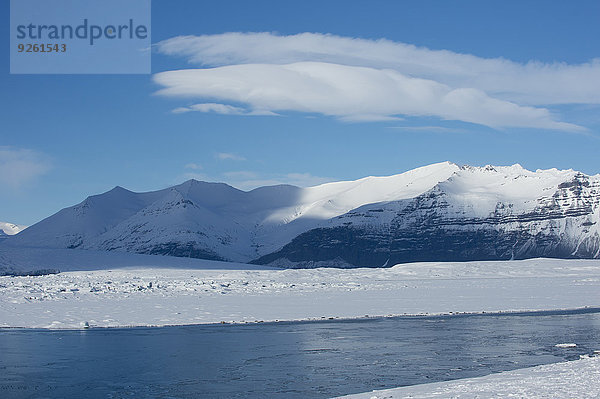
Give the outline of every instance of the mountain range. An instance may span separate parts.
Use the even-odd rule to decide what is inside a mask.
[[[590,176],[577,171],[552,169],[529,171],[519,165],[474,167],[442,162],[388,177],[368,177],[354,181],[334,182],[306,188],[284,185],[262,187],[249,191],[242,191],[225,184],[190,180],[182,184],[158,191],[137,193],[118,187],[102,194],[89,197],[79,204],[62,210],[6,240],[1,244],[24,247],[72,248],[143,253],[265,264],[283,267],[381,267],[407,262],[428,261],[506,260],[539,257],[574,258],[600,258],[600,175]]]

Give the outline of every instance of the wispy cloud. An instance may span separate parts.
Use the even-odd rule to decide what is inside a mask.
[[[33,150],[4,146],[0,146],[0,185],[13,189],[17,189],[29,183],[48,172],[51,168],[51,164],[49,158],[45,155],[39,152]]]
[[[186,107],[179,107],[172,110],[173,113],[201,112],[206,113],[214,113],[228,115],[259,115],[276,116],[277,114],[271,111],[259,110],[250,110],[230,105],[215,103],[202,103],[198,104],[194,104]]]
[[[197,170],[201,170],[203,169],[202,165],[195,163],[189,163],[185,165],[185,169]]]
[[[448,127],[438,126],[430,126],[426,125],[424,126],[390,126],[387,128],[391,129],[412,132],[410,131],[419,132],[424,132],[445,133],[464,133],[469,131],[461,128]]]
[[[215,154],[215,157],[219,160],[225,160],[242,161],[246,160],[246,158],[242,156],[232,153],[228,153],[223,152]]]
[[[535,63],[520,64],[503,59],[489,59],[442,50],[432,50],[387,40],[368,40],[311,33],[283,36],[267,33],[229,33],[218,35],[176,37],[157,44],[158,52],[183,57],[205,68],[162,72],[154,75],[154,81],[163,87],[158,94],[181,98],[217,99],[220,103],[204,103],[178,108],[174,112],[214,112],[233,115],[270,115],[288,111],[327,115],[348,121],[380,121],[399,119],[406,116],[433,116],[445,120],[458,120],[497,128],[516,127],[584,131],[584,127],[562,121],[542,105],[569,103],[600,103],[600,59],[577,65]],[[242,104],[244,108],[226,103]]]
[[[228,172],[224,172],[223,174],[226,178],[233,179],[254,179],[258,178],[259,175],[255,172],[249,171],[232,171]]]

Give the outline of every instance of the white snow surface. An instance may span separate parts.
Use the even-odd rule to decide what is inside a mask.
[[[18,270],[58,269],[62,273],[40,276],[0,276],[0,327],[22,327],[59,329],[78,328],[86,321],[92,327],[147,326],[299,320],[405,315],[443,314],[568,309],[600,306],[600,260],[571,260],[537,259],[521,261],[405,264],[383,269],[340,269],[328,268],[283,270],[260,266],[193,259],[78,250],[28,249],[2,248],[0,252],[0,263]]]
[[[14,235],[22,231],[28,227],[29,226],[19,225],[15,224],[6,222],[0,222],[0,235]]]
[[[382,202],[396,201],[415,197],[434,187],[438,183],[446,180],[461,169],[458,165],[448,162],[443,162],[408,171],[397,175],[382,177],[371,176],[354,181],[347,181],[328,183],[304,189],[297,204],[293,207],[283,208],[274,212],[266,218],[270,221],[288,223],[300,217],[311,218],[325,220],[344,214],[351,210],[367,204]]]
[[[488,375],[483,377],[464,379],[403,387],[345,396],[342,398],[351,399],[393,399],[416,398],[426,399],[441,398],[470,399],[503,398],[526,398],[530,399],[553,398],[600,398],[600,386],[597,382],[600,377],[600,356],[585,356],[579,360],[551,364]]]

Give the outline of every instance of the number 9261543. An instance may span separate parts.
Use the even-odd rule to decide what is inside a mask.
[[[17,47],[18,52],[35,53],[62,53],[67,51],[67,45],[63,43],[61,44],[48,44],[40,43],[42,44],[23,43],[19,43]]]

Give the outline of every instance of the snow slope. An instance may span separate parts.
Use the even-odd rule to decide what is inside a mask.
[[[600,356],[590,356],[578,360],[539,366],[494,374],[482,377],[403,387],[360,394],[343,396],[347,399],[390,399],[413,398],[431,399],[436,398],[477,399],[498,398],[527,398],[531,399],[552,398],[600,398],[600,385],[596,383],[600,377]]]

